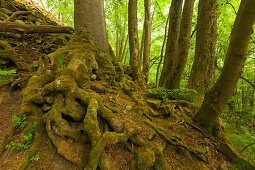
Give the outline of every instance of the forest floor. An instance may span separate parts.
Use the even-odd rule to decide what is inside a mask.
[[[190,106],[183,106],[180,101],[169,101],[164,103],[159,100],[147,97],[145,91],[140,91],[136,92],[136,96],[142,96],[147,103],[157,112],[157,108],[160,109],[170,106],[175,114],[171,116],[166,114],[159,117],[152,117],[139,112],[135,102],[125,93],[121,91],[117,93],[101,93],[105,104],[117,113],[122,113],[123,120],[131,119],[141,126],[143,130],[143,135],[148,136],[151,140],[156,141],[165,147],[164,154],[171,169],[228,169],[232,166],[218,150],[218,142],[214,139],[205,135],[197,128],[190,123],[189,115],[194,111]],[[21,117],[20,108],[22,100],[21,93],[33,73],[36,61],[44,54],[50,53],[56,49],[48,50],[46,53],[42,50],[46,44],[38,41],[38,35],[24,35],[24,37],[19,37],[18,35],[12,34],[14,38],[8,39],[9,43],[12,44],[15,51],[23,57],[30,69],[26,71],[19,71],[13,76],[14,80],[12,84],[6,85],[0,87],[0,142],[5,134],[13,125],[12,120],[14,115]],[[77,166],[58,154],[56,149],[45,132],[43,139],[43,143],[37,153],[39,156],[39,161],[33,161],[28,167],[28,169],[81,169],[81,167]],[[169,136],[173,136],[184,141],[191,148],[202,152],[196,155],[191,155],[179,147],[173,146],[162,140],[163,137],[150,126],[144,123],[144,119],[148,119],[161,125],[161,129]],[[114,164],[120,169],[127,169],[129,161],[134,157],[125,149],[126,146],[120,143],[107,148],[107,152],[110,156]],[[16,169],[21,162],[27,150],[19,151],[6,149],[0,157],[0,169]],[[104,84],[98,81],[93,84],[95,90],[99,90],[104,88]],[[22,134],[17,133],[12,139],[12,141],[18,141],[22,138]],[[11,64],[0,68],[5,70],[15,69],[15,65]],[[50,35],[39,35],[48,40]],[[155,106],[159,104],[161,106]]]
[[[151,98],[146,95],[146,90],[136,91],[135,95],[142,99],[144,103],[149,106],[151,114],[142,111],[139,105],[128,95],[122,90],[107,86],[105,82],[96,80],[90,87],[91,91],[98,93],[102,98],[105,105],[114,113],[121,117],[121,121],[132,120],[135,124],[141,128],[141,135],[152,143],[155,143],[163,148],[163,153],[167,163],[169,164],[169,169],[215,169],[226,170],[231,168],[231,164],[219,150],[219,141],[205,133],[191,121],[197,108],[190,102],[174,100],[162,101],[157,99]],[[69,34],[38,34],[22,35],[10,33],[0,33],[0,40],[7,41],[12,47],[18,55],[22,56],[25,62],[24,64],[27,69],[22,71],[18,69],[15,64],[11,62],[6,65],[0,65],[0,70],[17,70],[16,74],[10,76],[13,80],[10,84],[4,85],[0,85],[0,140],[2,143],[4,135],[13,127],[12,119],[14,115],[21,117],[20,107],[22,100],[22,91],[26,86],[29,79],[38,68],[38,61],[41,56],[50,54],[59,48],[66,45],[71,38]],[[39,154],[39,159],[30,163],[26,169],[82,169],[84,168],[71,162],[66,159],[58,153],[57,149],[53,144],[44,129],[42,136],[42,143],[35,156]],[[144,151],[142,147],[135,146],[130,142],[124,143],[119,143],[106,147],[105,151],[117,169],[128,169],[130,163],[134,157],[134,147],[138,148],[135,152]],[[29,150],[17,150],[5,149],[2,154],[0,152],[0,169],[17,169],[23,160]],[[22,140],[23,134],[20,129],[16,129],[14,135],[11,139],[12,142],[18,142]],[[28,22],[25,17],[18,18],[24,22]],[[105,92],[107,89],[111,91],[112,92]],[[99,122],[104,120],[99,118]],[[85,153],[84,157],[89,157]],[[70,120],[71,123],[76,124]]]

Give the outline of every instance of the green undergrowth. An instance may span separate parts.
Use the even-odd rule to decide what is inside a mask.
[[[182,100],[193,101],[196,93],[198,93],[193,89],[185,89],[187,88],[181,89],[165,89],[157,88],[154,88],[147,90],[147,96],[159,99],[164,101],[171,100]]]
[[[0,85],[5,85],[10,83],[13,82],[13,78],[10,76],[13,76],[16,72],[16,70],[1,70],[0,68]]]
[[[30,160],[33,161],[38,161],[39,159],[39,155],[37,153],[36,155],[31,157]]]
[[[237,125],[233,123],[224,123],[222,120],[221,123],[225,125],[224,130],[227,135],[228,135],[230,140],[237,150],[247,159],[253,162],[255,162],[255,144],[252,143],[255,143],[255,131],[251,126],[243,125]],[[238,164],[238,161],[236,166],[240,168],[241,165]]]
[[[25,131],[25,135],[22,137],[22,141],[18,142],[12,141],[7,145],[6,146],[7,149],[14,150],[22,150],[30,148],[32,143],[34,130],[35,130],[38,124],[39,123],[35,122],[33,123],[31,128],[28,127],[28,121],[27,116],[24,115],[20,118],[15,115],[12,119],[12,123],[19,129],[21,129]]]

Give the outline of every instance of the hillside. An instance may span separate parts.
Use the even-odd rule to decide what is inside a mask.
[[[143,88],[133,81],[128,74],[128,67],[119,63],[112,63],[111,58],[100,53],[93,41],[89,35],[81,36],[65,33],[43,33],[23,34],[0,32],[0,67],[1,71],[0,84],[0,139],[1,143],[0,152],[0,169],[59,169],[82,169],[89,164],[100,169],[215,169],[227,170],[234,166],[228,161],[239,161],[239,168],[252,169],[253,165],[239,157],[238,153],[233,152],[229,146],[228,141],[223,137],[219,139],[209,135],[191,121],[198,108],[197,104],[189,101],[185,98],[162,98],[157,96],[165,91],[156,91],[152,89]],[[51,25],[58,26],[58,24],[40,12],[36,7],[24,5],[13,0],[0,0],[0,19],[4,22],[16,11],[33,11],[27,15],[21,15],[16,18],[16,23],[30,25]],[[47,69],[53,72],[53,78],[49,76],[50,81],[54,83],[63,81],[63,87],[57,87],[52,91],[54,85],[50,83],[40,83],[41,79],[47,79],[48,74]],[[88,56],[83,67],[72,66],[80,62],[74,62],[75,56]],[[68,68],[75,73],[75,87],[71,84],[64,68]],[[69,104],[73,114],[61,109]],[[30,112],[24,107],[31,103]],[[35,85],[44,84],[40,88]],[[75,112],[84,114],[77,116]],[[67,95],[73,100],[68,101]],[[87,131],[93,131],[89,136]],[[98,64],[94,70],[94,63]],[[61,117],[57,112],[61,110]],[[78,94],[75,90],[83,92]],[[180,96],[183,92],[177,92]],[[67,121],[68,127],[64,126]]]

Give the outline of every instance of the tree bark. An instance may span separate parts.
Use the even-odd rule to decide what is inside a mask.
[[[205,98],[201,107],[195,117],[194,120],[199,123],[202,127],[206,128],[211,133],[215,127],[217,127],[218,122],[220,114],[222,110],[227,103],[228,100],[232,95],[239,79],[241,74],[242,69],[246,58],[246,54],[250,38],[255,20],[255,0],[242,0],[239,9],[234,25],[231,35],[230,43],[227,54],[224,66],[221,74],[215,85],[206,93]]]
[[[195,58],[193,64],[189,80],[188,87],[197,90],[198,94],[203,94],[213,85],[214,75],[214,59],[216,46],[217,32],[217,0],[199,0],[198,13],[197,32],[196,43]]]
[[[144,3],[145,9],[145,13],[144,30],[144,46],[143,63],[143,74],[145,77],[146,82],[148,81],[150,68],[150,56],[151,38],[151,9],[150,11],[151,5],[151,0],[145,0]]]
[[[171,4],[170,11],[169,29],[168,33],[168,37],[167,41],[166,50],[165,54],[163,67],[160,79],[159,84],[164,87],[167,88],[169,87],[169,81],[166,81],[169,74],[170,73],[171,74],[174,66],[176,57],[177,55],[178,43],[180,28],[181,16],[182,8],[182,4],[183,0],[173,0]]]
[[[130,57],[130,65],[132,68],[133,72],[132,76],[134,80],[137,80],[139,76],[138,76],[140,72],[139,61],[138,57],[139,53],[139,43],[138,34],[137,15],[137,0],[129,0],[128,7],[128,25],[129,39]]]
[[[139,65],[138,63],[139,67],[140,68],[141,68],[143,60],[144,45],[145,41],[144,39],[145,33],[145,28],[143,23],[143,30],[141,43],[139,51],[139,55],[138,60],[139,58]]]
[[[160,60],[157,67],[156,78],[156,87],[158,87],[158,83],[159,85],[158,80],[159,72],[161,64],[163,59],[163,55],[164,51],[166,38],[168,25],[170,14],[171,13],[168,13],[168,17],[165,25],[165,30],[163,42],[161,50],[160,59]]]
[[[29,25],[21,24],[10,22],[0,22],[0,32],[11,32],[23,34],[26,33],[26,34],[41,33],[66,33],[70,34],[73,33],[73,28],[69,26],[58,26],[40,25]]]
[[[180,83],[182,74],[184,70],[185,66],[188,56],[189,51],[191,34],[192,24],[192,17],[194,6],[194,4],[195,0],[185,0],[184,8],[183,10],[181,22],[180,35],[178,45],[178,49],[175,67],[173,67],[173,70],[171,75],[170,73],[168,77],[167,78],[169,83],[169,87],[168,88],[172,89],[176,89],[180,88]]]
[[[106,30],[105,16],[104,11],[104,4],[102,0],[74,0],[74,27],[75,31],[78,31],[83,30],[86,28],[90,33],[97,43],[100,49],[106,50],[109,46]]]
[[[119,54],[119,61],[123,62],[122,61],[123,57],[122,54],[124,49],[123,48],[126,35],[126,16],[124,19],[123,30],[121,40]]]

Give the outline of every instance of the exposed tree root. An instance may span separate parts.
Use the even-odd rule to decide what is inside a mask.
[[[28,68],[26,66],[24,59],[16,53],[10,44],[6,41],[4,41],[0,40],[0,64],[6,64],[10,62],[11,61],[15,63],[19,69],[23,70],[27,70]]]
[[[190,158],[190,153],[196,157],[205,161],[206,159],[203,152],[190,148],[178,135],[169,136],[165,129],[160,127],[151,120],[160,115],[146,104],[142,98],[136,96],[134,92],[138,87],[125,73],[125,69],[121,66],[113,66],[112,59],[108,53],[98,50],[95,43],[89,37],[86,33],[74,37],[67,46],[45,57],[42,57],[39,62],[39,68],[30,79],[24,91],[22,92],[23,98],[21,109],[22,114],[37,118],[36,122],[40,123],[35,132],[33,145],[27,152],[25,157],[18,169],[25,169],[29,163],[31,158],[37,151],[41,144],[40,134],[45,130],[56,149],[59,154],[72,163],[87,170],[106,169],[118,169],[112,162],[110,157],[106,150],[110,147],[118,143],[123,143],[126,148],[133,156],[128,165],[130,169],[163,169],[167,170],[170,166],[164,155],[165,145],[157,143],[142,135],[142,129],[141,124],[147,126],[156,131],[164,142],[174,146],[183,153]],[[124,91],[135,102],[135,106],[150,120],[141,121],[139,125],[131,118],[125,119],[125,122],[121,119],[119,111],[110,108],[104,101],[105,99],[99,94],[120,94],[119,90]],[[95,79],[103,83],[104,87],[95,86]],[[166,108],[167,116],[171,115],[171,108]],[[3,144],[4,148],[8,141]]]
[[[10,142],[10,138],[14,135],[16,128],[16,126],[12,126],[9,130],[4,136],[1,143],[0,148],[0,156],[6,148],[6,145]]]

